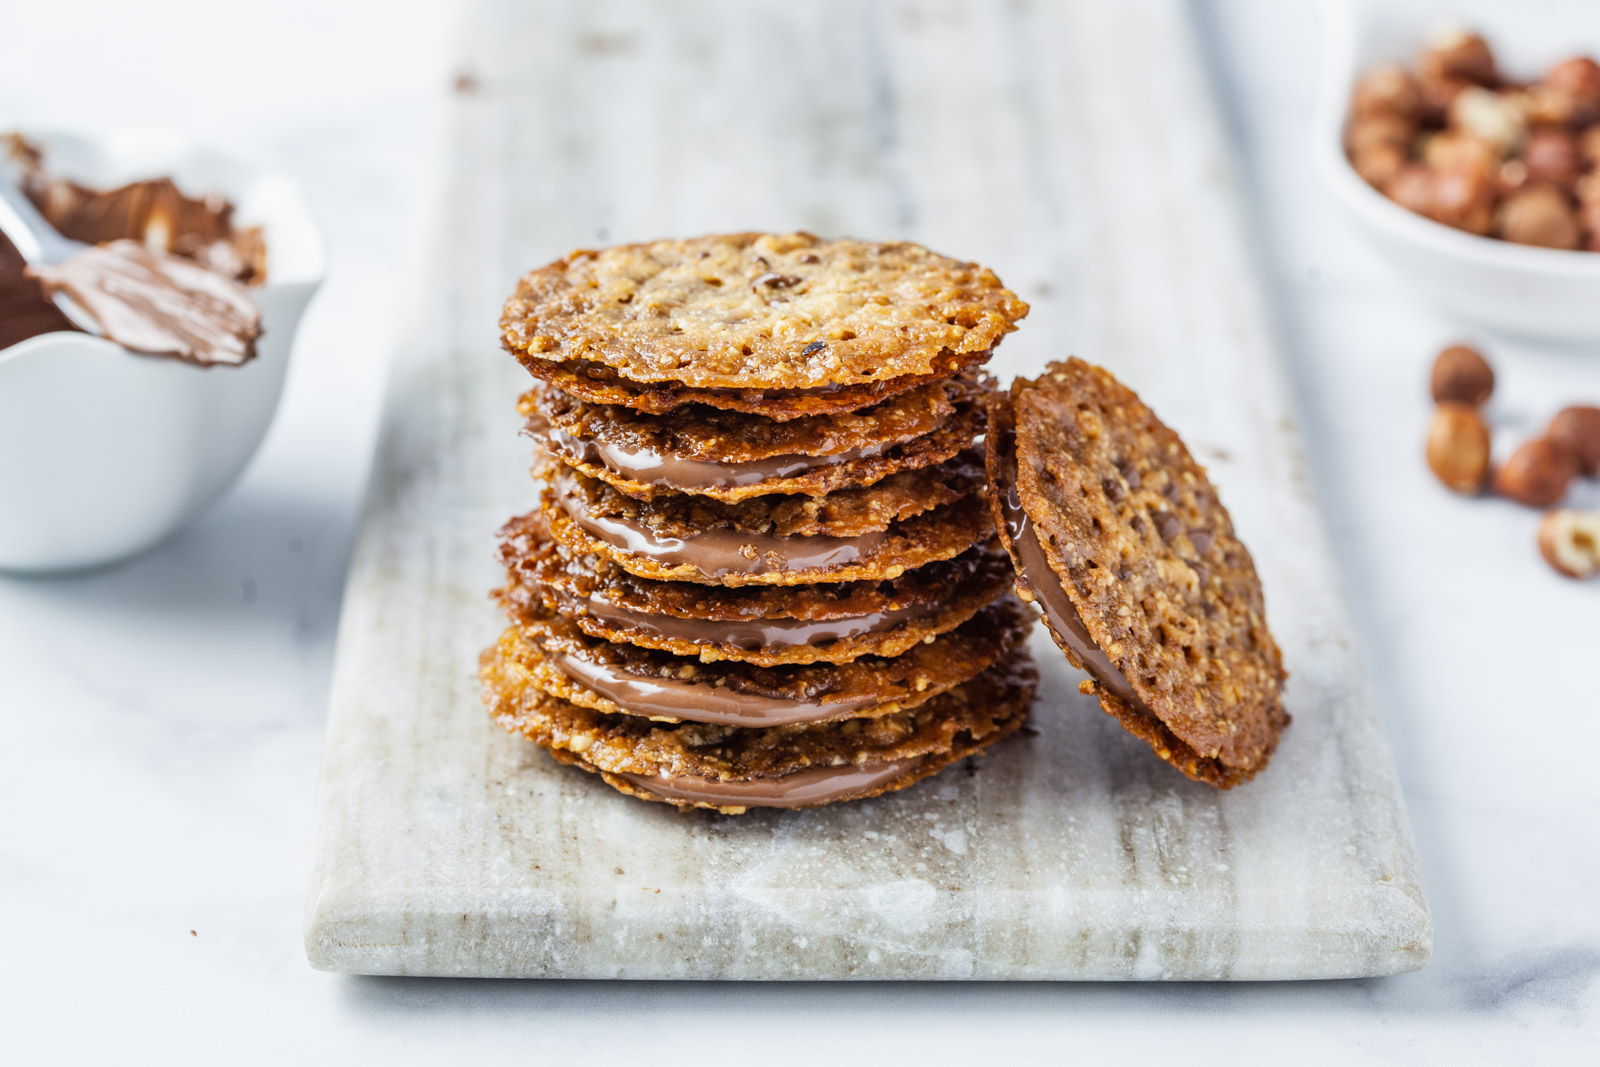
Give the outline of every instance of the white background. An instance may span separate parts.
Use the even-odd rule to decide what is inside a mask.
[[[348,978],[310,971],[299,938],[311,810],[344,564],[371,454],[389,343],[400,328],[439,171],[433,152],[452,81],[453,17],[443,0],[334,4],[295,0],[239,8],[193,0],[82,0],[72,5],[8,3],[0,29],[0,125],[89,128],[157,123],[260,148],[303,182],[330,241],[334,276],[306,321],[279,421],[245,480],[213,514],[155,554],[113,572],[52,582],[0,578],[0,1060],[7,1062],[505,1062],[544,1058],[777,1063],[831,1059],[1254,1062],[1594,1060],[1600,1047],[1600,799],[1591,738],[1600,720],[1600,582],[1581,587],[1550,575],[1532,547],[1536,516],[1506,504],[1459,501],[1434,485],[1420,460],[1430,354],[1461,331],[1411,302],[1336,215],[1313,181],[1306,151],[1317,44],[1313,12],[1299,4],[1221,0],[1197,12],[1235,139],[1325,509],[1407,794],[1438,929],[1434,962],[1422,973],[1385,980],[1267,986],[742,986],[475,982]],[[1570,400],[1600,401],[1600,348],[1555,354],[1484,338],[1501,372],[1493,413],[1508,444]]]

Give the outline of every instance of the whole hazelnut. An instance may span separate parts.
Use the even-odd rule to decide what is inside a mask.
[[[1442,223],[1480,235],[1488,234],[1493,227],[1496,200],[1495,185],[1487,173],[1464,170],[1445,170],[1436,172],[1431,217]]]
[[[1511,242],[1557,249],[1574,249],[1578,247],[1580,234],[1576,216],[1566,196],[1558,188],[1541,183],[1529,185],[1510,196],[1501,204],[1495,225],[1501,237]]]
[[[1392,200],[1405,209],[1429,217],[1434,217],[1437,181],[1435,171],[1421,163],[1411,163],[1404,166],[1381,190]]]
[[[1580,159],[1577,138],[1568,130],[1556,127],[1539,127],[1530,132],[1523,146],[1522,158],[1527,168],[1528,179],[1539,181],[1546,181],[1565,188],[1572,186],[1582,173],[1582,163]]]
[[[1396,177],[1408,162],[1408,152],[1403,148],[1389,144],[1380,144],[1352,152],[1350,156],[1351,165],[1358,175],[1371,186],[1382,189]]]
[[[1571,578],[1588,579],[1600,571],[1600,512],[1567,509],[1550,511],[1544,517],[1538,530],[1538,543],[1542,556],[1557,572]]]
[[[1448,108],[1448,121],[1451,128],[1464,132],[1484,141],[1503,154],[1511,152],[1521,144],[1527,133],[1527,124],[1522,111],[1513,100],[1489,89],[1474,85],[1463,89],[1455,95]]]
[[[1478,407],[1486,402],[1493,392],[1495,377],[1490,365],[1478,351],[1464,344],[1456,344],[1443,349],[1437,356],[1432,369],[1431,382],[1432,396],[1436,403],[1455,402]]]
[[[1595,125],[1584,130],[1576,137],[1580,156],[1585,165],[1591,167],[1600,166],[1600,125]]]
[[[1393,147],[1407,151],[1416,133],[1416,124],[1408,119],[1393,115],[1379,114],[1354,119],[1348,124],[1345,135],[1345,147],[1352,156],[1376,147]]]
[[[1464,131],[1446,130],[1429,136],[1423,143],[1421,156],[1424,163],[1435,170],[1467,171],[1489,175],[1497,172],[1501,163],[1501,156],[1494,146]]]
[[[1600,474],[1600,407],[1585,405],[1575,405],[1563,409],[1553,418],[1546,432],[1547,438],[1573,455],[1581,472],[1587,475]]]
[[[1493,84],[1497,79],[1496,67],[1491,49],[1484,38],[1468,28],[1455,24],[1437,26],[1429,35],[1420,60],[1419,69],[1424,76],[1439,77],[1458,77],[1482,85]]]
[[[1549,71],[1543,80],[1544,85],[1571,102],[1572,112],[1568,121],[1582,125],[1600,120],[1600,65],[1588,56],[1576,56],[1558,64]]]
[[[1421,74],[1417,82],[1418,90],[1421,101],[1421,119],[1434,125],[1443,123],[1456,96],[1474,83],[1466,79],[1452,76],[1442,76]]]
[[[1357,116],[1387,115],[1414,120],[1420,108],[1420,98],[1415,82],[1410,73],[1398,64],[1386,64],[1372,68],[1359,77],[1352,91],[1352,113]]]
[[[1577,463],[1571,453],[1545,438],[1539,438],[1527,442],[1516,449],[1494,476],[1494,491],[1503,497],[1531,507],[1547,507],[1559,501],[1565,494],[1577,471]]]
[[[1490,433],[1477,409],[1470,405],[1448,402],[1438,407],[1428,433],[1425,451],[1427,463],[1441,483],[1454,492],[1469,495],[1475,494],[1481,489],[1490,460]]]

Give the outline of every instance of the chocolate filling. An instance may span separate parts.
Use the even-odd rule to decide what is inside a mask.
[[[798,700],[741,692],[726,687],[668,677],[635,675],[608,664],[593,662],[547,647],[543,653],[566,677],[631,712],[720,725],[761,728],[823,721],[877,703],[875,696],[868,695],[830,703],[824,700]]]
[[[1057,635],[1069,648],[1099,685],[1137,710],[1155,715],[1134,689],[1124,673],[1116,667],[1094,641],[1051,566],[1033,525],[1021,503],[1016,482],[1017,462],[1013,442],[1007,441],[1002,444],[1001,484],[997,486],[1002,514],[1016,559],[1017,568],[1026,581]]]
[[[576,497],[578,488],[570,469],[564,467],[550,481],[559,504],[568,517],[587,533],[616,548],[669,565],[689,565],[711,578],[841,566],[859,562],[887,540],[886,531],[874,531],[854,537],[811,536],[797,537],[746,533],[724,528],[707,529],[685,538],[665,537],[640,524],[610,516],[591,516]]]
[[[793,477],[812,471],[878,455],[890,446],[878,443],[830,455],[816,456],[789,454],[742,462],[721,462],[692,460],[663,454],[647,448],[627,449],[615,444],[579,438],[536,417],[529,420],[529,431],[545,437],[568,462],[604,467],[623,478],[650,486],[691,490],[740,488]]]
[[[835,641],[898,628],[907,622],[937,615],[943,606],[936,603],[842,618],[821,620],[789,619],[723,620],[689,618],[640,612],[617,604],[598,594],[581,600],[558,593],[567,614],[584,613],[655,637],[688,641],[698,645],[722,644],[743,650],[772,649],[822,645]]]
[[[621,773],[616,776],[667,800],[705,803],[723,806],[794,808],[846,799],[872,791],[894,780],[917,766],[922,757],[903,760],[832,767],[808,768],[780,778],[721,781],[688,776],[666,777]]]

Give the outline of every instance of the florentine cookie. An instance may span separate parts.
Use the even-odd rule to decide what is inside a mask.
[[[736,661],[706,663],[629,644],[616,644],[586,635],[572,619],[526,604],[500,639],[502,657],[514,659],[539,689],[578,705],[610,714],[630,714],[652,719],[756,727],[874,717],[912,708],[983,673],[1021,645],[1033,623],[1032,612],[1009,595],[959,627],[890,658],[864,656],[846,663],[821,663],[767,667]]]
[[[669,382],[710,389],[805,389],[873,383],[909,376],[949,374],[965,355],[989,351],[1029,310],[989,269],[941,256],[912,243],[825,240],[803,233],[781,235],[742,233],[579,251],[524,276],[504,309],[501,324],[504,346],[525,363],[588,361],[611,367],[638,383]]]
[[[786,586],[750,585],[732,588],[717,585],[653,580],[636,576],[596,555],[574,553],[553,539],[539,511],[513,519],[502,530],[500,557],[508,572],[508,588],[494,593],[508,612],[515,613],[525,594],[538,598],[553,611],[557,604],[547,594],[552,591],[572,601],[601,603],[638,614],[734,622],[785,618],[806,621],[851,618],[908,606],[935,606],[955,590],[975,581],[993,589],[992,597],[999,597],[1012,582],[1009,557],[993,538],[954,558],[911,569],[893,579]]]
[[[944,370],[929,375],[910,375],[864,384],[803,389],[695,389],[680,382],[634,383],[612,369],[590,361],[552,362],[541,360],[524,361],[525,368],[536,378],[587,402],[621,406],[648,414],[665,414],[691,403],[718,410],[758,415],[778,421],[861,410],[920,387],[963,374],[987,361],[991,352],[972,352],[950,357]]]
[[[557,759],[600,773],[608,785],[637,797],[734,814],[754,806],[798,808],[872,796],[908,785],[1016,731],[1025,721],[1037,676],[1023,648],[977,677],[911,709],[870,719],[758,729],[690,723],[667,724],[628,715],[609,715],[556,698],[539,688],[514,658],[505,657],[498,644],[485,652],[480,669],[486,703],[496,722],[550,750]]]
[[[1249,778],[1266,764],[1288,719],[1280,696],[1285,674],[1278,648],[1266,626],[1262,589],[1249,553],[1235,536],[1230,518],[1206,476],[1179,439],[1134,394],[1103,369],[1074,359],[1051,365],[1038,380],[1017,380],[1008,399],[992,403],[987,443],[997,525],[1018,569],[1018,590],[1041,606],[1052,633],[1072,662],[1092,676],[1083,686],[1097,695],[1103,708],[1189,777],[1226,789]]]
[[[688,538],[703,530],[722,529],[781,537],[847,537],[876,531],[983,491],[987,483],[981,453],[972,448],[937,466],[898,473],[867,486],[851,486],[822,496],[770,495],[729,503],[698,495],[662,493],[644,501],[621,492],[607,482],[589,476],[543,454],[536,459],[535,476],[549,483],[569,485],[587,515],[645,526],[657,537]]]
[[[685,460],[739,463],[787,455],[830,456],[867,447],[900,444],[928,434],[943,425],[961,403],[979,400],[983,390],[975,376],[937,380],[862,409],[777,421],[764,416],[718,410],[698,405],[680,407],[661,414],[642,414],[626,406],[591,402],[540,382],[519,398],[519,411],[529,418],[541,416],[549,425],[574,437],[594,440],[628,452],[642,451]]]
[[[740,597],[746,589],[714,589],[724,596],[700,598],[692,607],[717,617],[637,611],[602,595],[576,596],[561,584],[524,585],[527,571],[514,568],[498,598],[509,611],[523,604],[569,617],[588,635],[706,661],[735,660],[767,666],[823,662],[845,663],[865,655],[894,656],[963,624],[1006,590],[1005,579],[992,554],[984,550],[979,565],[956,570],[957,583],[928,596],[929,583],[852,583],[878,587],[875,593],[839,598],[813,592],[823,586],[753,587],[761,593],[784,593],[788,596]],[[883,594],[901,584],[917,594],[903,598]],[[760,617],[750,612],[758,604],[771,613]],[[679,588],[689,583],[654,583]]]
[[[688,459],[614,447],[601,440],[585,438],[560,431],[537,416],[529,420],[528,430],[545,454],[628,495],[647,501],[674,494],[730,503],[779,495],[805,495],[819,497],[841,489],[868,487],[896,473],[919,470],[940,464],[968,449],[983,429],[984,408],[975,402],[965,402],[929,433],[906,441],[866,446],[836,455],[814,456],[786,455],[740,462]]]
[[[657,502],[638,502],[631,513],[617,512],[595,482],[566,467],[559,467],[541,497],[543,519],[554,538],[575,554],[597,554],[637,576],[657,580],[696,582],[734,587],[765,584],[778,585],[891,579],[926,563],[953,558],[992,536],[992,517],[980,493],[859,534],[799,536],[752,532],[726,525],[670,532],[662,527]]]

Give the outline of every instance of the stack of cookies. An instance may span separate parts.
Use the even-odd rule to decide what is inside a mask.
[[[1011,593],[1011,561],[995,537],[981,445],[991,391],[978,369],[1028,308],[988,270],[908,244],[825,240],[801,233],[727,235],[578,252],[523,277],[502,316],[503,343],[537,379],[520,404],[537,449],[535,473],[545,484],[538,509],[507,524],[501,552],[509,577],[497,596],[512,623],[482,658],[485,699],[498,722],[636,798],[738,813],[750,807],[807,807],[898,790],[986,747],[1024,724],[1036,677],[1023,645],[1033,616]]]

